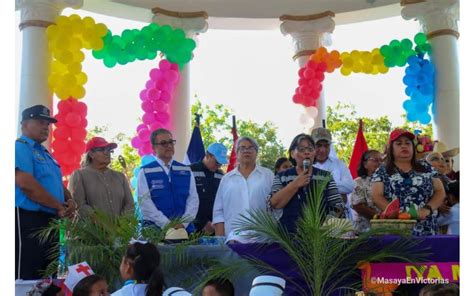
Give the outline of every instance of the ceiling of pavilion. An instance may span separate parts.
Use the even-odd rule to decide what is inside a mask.
[[[150,22],[152,15],[151,9],[157,7],[168,10],[182,12],[205,11],[209,16],[209,28],[218,29],[277,29],[281,23],[279,17],[283,15],[307,15],[321,13],[329,10],[336,14],[336,24],[345,24],[394,16],[399,15],[401,8],[399,0],[84,0],[83,9],[102,14],[146,22]]]

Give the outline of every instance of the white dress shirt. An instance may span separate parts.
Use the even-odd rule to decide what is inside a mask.
[[[236,239],[240,236],[234,232],[237,227],[235,223],[239,218],[240,214],[245,214],[250,209],[266,209],[266,199],[270,192],[273,180],[273,173],[268,169],[257,165],[247,179],[242,176],[237,167],[223,177],[220,183],[216,196],[213,209],[213,224],[224,223],[225,233],[227,240]]]
[[[317,168],[331,172],[334,180],[338,188],[340,194],[351,194],[355,187],[355,183],[349,170],[347,166],[340,160],[336,158],[330,157],[323,163],[317,162],[312,166]]]
[[[167,216],[162,213],[159,209],[157,209],[151,198],[150,192],[144,171],[143,169],[140,169],[137,179],[137,194],[140,208],[144,220],[152,221],[161,228],[164,228],[170,221]],[[186,227],[195,219],[199,206],[199,200],[194,177],[190,168],[189,171],[191,173],[189,195],[186,201],[186,207],[182,218],[186,218],[188,222],[182,224]],[[171,166],[167,165],[160,159],[155,157],[158,163],[168,176],[170,181],[171,181],[169,173],[173,163],[174,159],[170,161]]]

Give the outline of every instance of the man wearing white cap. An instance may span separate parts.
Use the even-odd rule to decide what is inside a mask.
[[[224,173],[220,168],[223,165],[228,163],[227,156],[227,149],[222,143],[214,143],[208,146],[204,160],[191,164],[191,168],[196,182],[196,187],[199,197],[199,207],[195,222],[196,231],[203,231],[210,233],[214,232],[211,221],[212,221],[213,206],[217,190]]]

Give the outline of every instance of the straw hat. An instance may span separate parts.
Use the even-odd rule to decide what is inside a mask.
[[[444,157],[454,157],[458,155],[460,151],[459,147],[458,147],[448,150],[446,144],[440,141],[435,141],[433,152],[437,152],[441,153]]]

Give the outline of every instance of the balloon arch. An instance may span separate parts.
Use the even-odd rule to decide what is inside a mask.
[[[52,56],[48,84],[49,88],[60,100],[57,105],[58,113],[54,116],[58,121],[53,132],[52,153],[61,166],[62,174],[67,176],[80,166],[80,159],[85,150],[85,144],[87,121],[87,105],[80,101],[86,94],[84,86],[87,81],[87,75],[82,70],[82,62],[85,57],[82,49],[91,50],[93,57],[103,61],[104,65],[110,68],[140,60],[155,60],[160,52],[164,58],[159,62],[157,67],[150,70],[144,89],[138,94],[143,112],[142,121],[136,128],[137,135],[131,141],[132,146],[137,149],[143,163],[149,161],[152,150],[149,140],[150,133],[157,128],[170,128],[170,119],[169,104],[180,77],[180,69],[192,59],[192,53],[196,46],[195,40],[186,37],[184,30],[167,25],[161,26],[153,22],[140,29],[126,29],[119,35],[113,35],[106,25],[95,22],[93,18],[73,14],[69,16],[59,16],[54,25],[47,27],[48,48]],[[318,115],[317,102],[323,87],[324,73],[331,73],[339,68],[342,75],[347,76],[353,73],[375,74],[384,74],[394,67],[406,67],[403,81],[406,86],[405,93],[409,98],[402,103],[409,121],[418,121],[422,124],[428,124],[431,120],[429,110],[433,103],[434,89],[434,67],[429,58],[431,47],[423,33],[418,33],[414,38],[415,47],[411,39],[393,40],[388,44],[369,51],[353,51],[340,53],[336,50],[329,51],[322,46],[313,53],[308,61],[298,72],[299,80],[292,102],[306,106],[306,113],[301,116],[302,122],[310,122]]]

